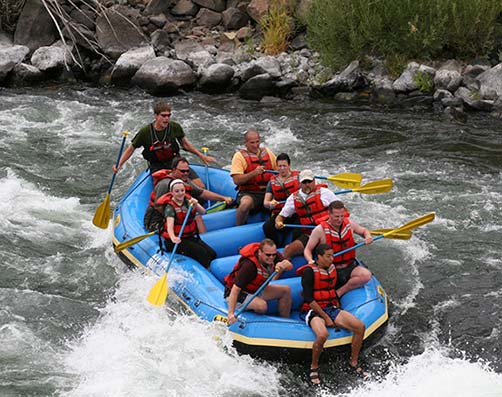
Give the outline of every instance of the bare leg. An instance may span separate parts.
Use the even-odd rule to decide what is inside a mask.
[[[371,279],[371,272],[367,269],[361,266],[357,266],[352,272],[350,278],[346,284],[345,284],[336,291],[339,297],[340,297],[347,292],[354,289],[361,287]]]
[[[294,256],[298,255],[302,255],[304,250],[304,246],[302,242],[299,240],[295,240],[286,246],[283,253],[284,258],[289,260]]]
[[[292,301],[291,296],[291,290],[289,286],[281,285],[268,285],[264,290],[261,295],[262,298],[266,300],[278,299],[278,307],[279,315],[285,318],[289,318],[291,310]]]
[[[343,310],[338,314],[335,320],[335,325],[353,332],[352,342],[351,346],[351,350],[350,365],[357,368],[359,355],[362,345],[364,336],[365,328],[364,323],[358,319],[350,313]]]
[[[236,225],[239,226],[245,224],[247,221],[249,213],[253,208],[254,206],[253,198],[250,196],[243,196],[240,200],[239,207],[237,208],[236,217]]]
[[[312,356],[311,368],[314,369],[319,367],[319,359],[323,350],[324,343],[325,343],[329,335],[329,333],[326,327],[324,320],[320,317],[315,317],[311,320],[310,325],[316,336],[316,339],[313,345]]]

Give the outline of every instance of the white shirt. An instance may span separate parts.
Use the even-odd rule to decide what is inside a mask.
[[[286,202],[279,215],[285,218],[291,217],[295,213],[294,198],[294,194],[292,194],[287,198]],[[330,190],[321,186],[320,190],[321,196],[321,200],[324,206],[328,207],[329,204],[337,199],[335,194]],[[298,194],[305,200],[308,195],[300,190],[302,189],[298,190]]]

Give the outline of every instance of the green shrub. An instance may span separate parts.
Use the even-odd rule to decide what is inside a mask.
[[[306,19],[309,45],[319,52],[324,63],[332,67],[339,67],[355,59],[360,59],[365,55],[413,59],[441,58],[445,53],[449,56],[470,57],[485,54],[492,47],[492,37],[496,19],[502,10],[502,2],[498,0],[314,0]]]
[[[261,47],[264,53],[271,55],[276,55],[286,50],[288,46],[290,36],[292,32],[291,24],[292,20],[289,14],[289,6],[287,0],[272,0],[269,7],[267,14],[262,17],[259,23],[262,33]]]
[[[418,90],[422,92],[423,93],[430,93],[433,91],[434,87],[434,83],[433,78],[430,74],[423,72],[419,70],[414,76],[414,80],[417,85]]]

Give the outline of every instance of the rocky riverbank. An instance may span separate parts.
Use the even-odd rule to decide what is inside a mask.
[[[244,99],[263,101],[294,99],[330,98],[342,101],[362,101],[391,106],[431,107],[457,120],[465,120],[467,111],[484,111],[500,117],[502,113],[502,64],[494,65],[482,60],[466,64],[451,60],[435,67],[411,62],[397,79],[386,75],[383,62],[374,59],[372,66],[362,68],[356,60],[341,71],[333,73],[320,64],[318,55],[307,47],[304,32],[295,27],[296,36],[291,39],[289,51],[273,57],[260,52],[258,22],[267,12],[271,0],[151,0],[144,4],[141,0],[128,0],[127,4],[118,4],[105,0],[93,6],[86,2],[65,2],[58,9],[44,6],[43,0],[27,0],[19,16],[14,34],[0,33],[0,86],[18,86],[39,84],[54,79],[65,82],[90,81],[125,87],[137,86],[154,95],[173,95],[180,91],[197,90],[209,93],[235,92]],[[299,19],[308,6],[310,0],[295,0]],[[59,21],[57,28],[53,20]]]

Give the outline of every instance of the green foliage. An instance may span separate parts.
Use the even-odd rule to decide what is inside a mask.
[[[494,28],[497,17],[502,10],[502,1],[498,0],[314,0],[306,19],[309,44],[320,53],[322,62],[332,67],[339,67],[355,59],[360,59],[365,55],[412,59],[441,58],[445,53],[449,56],[463,58],[485,54],[491,49]]]
[[[423,72],[419,70],[414,76],[414,80],[417,86],[418,90],[422,92],[423,93],[430,93],[433,91],[434,87],[434,82],[432,77],[430,74]]]
[[[289,8],[287,0],[272,0],[269,7],[268,13],[262,17],[259,23],[263,36],[261,42],[261,46],[264,53],[271,55],[276,55],[286,50],[289,43],[289,38],[292,33],[291,24],[292,21],[289,15]]]

